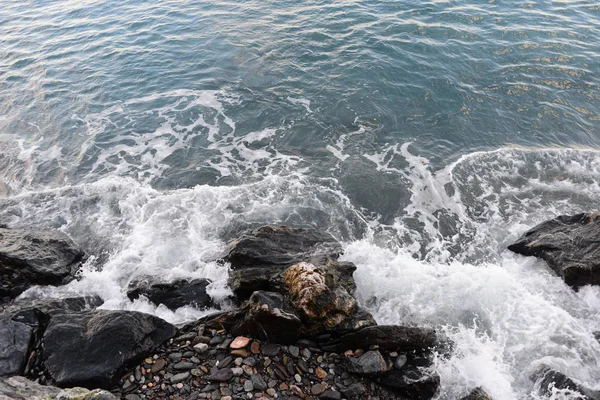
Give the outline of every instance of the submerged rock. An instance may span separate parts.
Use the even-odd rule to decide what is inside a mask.
[[[242,300],[249,298],[252,293],[257,290],[272,290],[271,278],[291,265],[317,257],[329,257],[335,259],[343,252],[339,243],[329,234],[312,229],[294,228],[282,226],[264,226],[245,234],[240,238],[232,243],[224,259],[231,264],[229,283],[235,295]]]
[[[492,398],[481,388],[475,388],[466,396],[460,399],[461,400],[492,400]]]
[[[207,279],[195,279],[191,280],[183,279],[178,279],[171,282],[156,282],[154,278],[145,276],[131,282],[128,289],[127,295],[130,300],[134,300],[144,295],[150,301],[156,305],[164,304],[168,309],[175,310],[181,307],[190,305],[203,309],[209,308],[214,306],[212,299],[207,293],[206,288],[212,282]]]
[[[109,388],[116,382],[127,365],[138,361],[175,334],[177,329],[165,321],[154,316],[137,312],[125,311],[97,310],[90,312],[61,312],[53,315],[43,336],[44,346],[44,358],[46,371],[55,383],[60,387],[79,386],[90,388]]]
[[[82,388],[61,389],[56,387],[41,385],[35,382],[22,377],[12,377],[8,378],[0,379],[0,400],[47,400],[51,399],[70,400],[117,400],[116,396],[104,390],[89,390]]]
[[[519,239],[507,248],[512,251],[527,256],[534,256],[545,260],[550,267],[554,271],[570,286],[577,288],[589,284],[596,285],[600,284],[600,213],[583,213],[571,216],[561,216],[538,225],[527,232]]]
[[[580,386],[565,375],[552,369],[546,365],[540,365],[529,378],[535,382],[539,394],[543,396],[552,396],[552,388],[560,389],[564,389],[579,393],[582,400],[600,400],[600,392],[591,390]]]
[[[29,347],[32,337],[32,328],[25,324],[13,321],[6,317],[0,319],[0,377],[6,376],[19,375],[23,373],[25,365],[28,355]]]
[[[60,232],[46,231],[34,231],[22,229],[12,229],[0,227],[0,303],[5,298],[14,298],[30,287],[36,285],[58,285],[66,283],[74,279],[74,275],[85,255],[74,244],[67,236]]]

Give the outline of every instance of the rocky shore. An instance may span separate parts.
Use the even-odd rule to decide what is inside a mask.
[[[246,233],[232,242],[222,260],[223,267],[229,266],[235,309],[218,312],[182,326],[174,326],[156,316],[130,311],[101,310],[102,299],[95,297],[47,300],[18,299],[18,295],[33,285],[60,285],[76,278],[76,271],[86,256],[65,236],[59,233],[0,228],[0,274],[2,278],[0,312],[0,399],[180,399],[430,399],[437,396],[440,382],[433,359],[448,356],[453,350],[452,343],[428,327],[377,325],[374,319],[355,299],[354,264],[338,260],[343,248],[330,235],[312,229],[266,226]],[[597,283],[599,245],[592,238],[600,232],[600,219],[594,213],[577,216],[556,218],[531,230],[509,248],[519,253],[543,258],[554,271],[574,288]],[[128,297],[132,299],[142,296],[173,309],[186,305],[209,309],[217,306],[206,292],[209,281],[203,279],[162,281],[154,277],[138,277],[129,284]],[[542,365],[531,377],[542,396],[551,393],[553,387],[578,391],[586,399],[600,399],[600,395],[577,385],[565,375]],[[462,399],[491,399],[482,388],[475,388]],[[565,240],[570,235],[578,240]]]

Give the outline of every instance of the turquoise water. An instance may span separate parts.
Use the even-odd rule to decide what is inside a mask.
[[[528,228],[558,214],[595,210],[600,199],[600,5],[591,1],[277,1],[214,2],[182,1],[146,2],[127,0],[118,2],[88,1],[50,1],[2,2],[0,18],[0,217],[11,226],[45,226],[63,230],[94,256],[82,273],[82,280],[56,291],[39,289],[25,295],[38,296],[96,292],[106,300],[105,307],[144,310],[176,322],[200,316],[198,310],[182,309],[175,313],[142,302],[130,303],[122,293],[128,282],[142,272],[170,276],[201,276],[213,279],[213,296],[227,296],[227,270],[214,263],[228,240],[245,229],[269,222],[324,228],[345,243],[346,258],[357,263],[358,294],[380,322],[430,325],[444,331],[458,343],[456,355],[437,364],[443,383],[440,399],[453,399],[480,385],[497,399],[536,398],[536,385],[527,378],[539,363],[546,363],[593,388],[600,380],[600,346],[590,333],[600,329],[600,291],[591,287],[574,294],[540,263],[507,253],[504,246]],[[575,398],[559,393],[555,398]]]

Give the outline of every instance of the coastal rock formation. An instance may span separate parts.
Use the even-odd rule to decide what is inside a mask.
[[[130,283],[127,295],[130,300],[134,300],[144,295],[150,301],[156,305],[162,304],[171,310],[190,305],[202,309],[214,307],[214,303],[206,291],[207,286],[212,282],[207,279],[195,279],[191,280],[183,279],[178,279],[171,282],[156,282],[155,278],[144,276],[134,280]]]
[[[313,336],[328,333],[339,335],[376,324],[372,316],[358,306],[356,299],[352,295],[356,287],[352,274],[357,269],[354,264],[336,260],[342,252],[341,246],[331,235],[311,229],[301,229],[278,226],[266,226],[245,234],[231,245],[225,259],[231,263],[230,285],[240,300],[245,300],[254,296],[251,301],[242,304],[241,313],[235,314],[235,319],[252,321],[256,315],[261,315],[261,323],[269,325],[268,320],[284,319],[290,322],[289,329],[280,332],[276,329],[269,333],[259,333],[252,327],[252,323],[232,322],[235,334],[246,334],[284,343],[297,340],[298,335]],[[261,293],[257,298],[253,293]],[[302,322],[298,328],[297,320]]]
[[[175,334],[176,328],[165,321],[154,316],[137,312],[123,311],[98,310],[90,312],[66,312],[53,314],[43,336],[45,368],[52,380],[60,387],[80,386],[90,388],[110,388],[127,365],[138,361]]]
[[[74,244],[67,236],[59,232],[47,231],[34,231],[22,229],[12,229],[0,227],[0,301],[16,297],[31,286],[38,285],[60,285],[74,279],[74,275],[85,255]]]
[[[357,267],[353,263],[338,261],[342,248],[331,236],[313,230],[282,227],[264,227],[246,234],[230,248],[228,259],[237,272],[230,282],[237,283],[239,308],[210,315],[178,329],[159,318],[140,312],[96,310],[104,301],[97,297],[38,300],[23,298],[0,306],[0,327],[5,353],[0,352],[0,369],[30,377],[42,383],[65,387],[107,388],[127,400],[145,398],[244,398],[266,396],[277,398],[363,399],[372,396],[389,399],[430,399],[436,394],[440,379],[431,369],[430,352],[442,343],[433,330],[393,326],[377,326],[372,316],[359,306],[353,295],[356,285],[352,276]],[[166,284],[149,277],[143,277],[132,282],[128,296],[133,299],[144,295],[151,301],[174,309],[187,305],[206,307],[213,303],[206,293],[208,280],[177,280]],[[46,392],[39,392],[35,383],[24,380],[10,381],[0,381],[0,393],[17,393],[15,387],[22,386],[15,398],[33,398],[37,396],[72,395],[49,385]],[[81,399],[113,399],[100,392],[81,391]]]
[[[565,375],[552,369],[546,365],[540,365],[529,378],[535,382],[538,389],[538,393],[543,396],[551,396],[553,392],[553,388],[560,389],[566,389],[580,394],[580,398],[584,400],[600,400],[600,392],[591,390],[580,386]]]
[[[538,225],[524,234],[521,238],[507,248],[512,251],[527,256],[534,256],[542,259],[570,286],[576,289],[587,284],[600,285],[600,213],[584,213],[571,216],[561,216]]]
[[[11,377],[9,378],[0,379],[0,400],[48,400],[52,399],[69,400],[117,400],[117,397],[107,391],[97,389],[92,391],[82,388],[61,389],[51,386],[41,385],[35,382],[22,377]]]
[[[265,226],[247,233],[232,243],[224,259],[231,264],[231,268],[229,284],[235,295],[241,300],[247,299],[255,290],[273,290],[272,278],[277,274],[292,265],[318,257],[336,259],[343,252],[340,244],[329,234],[312,229],[294,228],[282,226]]]
[[[152,356],[145,359],[122,376],[118,390],[122,398],[197,398],[228,399],[257,398],[353,400],[374,398],[405,400],[409,399],[428,400],[436,394],[440,379],[425,368],[405,364],[407,356],[394,352],[374,350],[366,351],[361,348],[347,349],[342,353],[324,351],[321,346],[322,342],[305,339],[286,345],[281,345],[246,336],[234,337],[229,331],[208,327],[216,322],[215,318],[208,317],[184,328],[179,336],[159,348]],[[366,374],[350,372],[348,365],[355,363],[361,365]],[[392,365],[402,365],[401,369],[390,370]]]
[[[5,317],[0,319],[0,377],[16,375],[23,373],[28,354],[29,345],[32,337],[32,328],[25,324],[13,321]]]

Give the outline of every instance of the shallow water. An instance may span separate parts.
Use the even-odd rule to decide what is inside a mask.
[[[227,268],[215,263],[228,241],[244,230],[270,222],[328,230],[346,246],[344,258],[357,263],[358,297],[380,322],[434,326],[457,343],[452,358],[436,360],[443,384],[439,399],[455,399],[480,385],[496,399],[537,399],[537,387],[527,378],[539,363],[546,363],[589,387],[600,389],[600,346],[591,333],[600,329],[600,290],[588,287],[574,293],[541,262],[509,253],[505,246],[535,224],[560,214],[594,210],[600,198],[600,7],[592,1],[475,1],[391,2],[258,1],[234,2],[164,1],[157,5],[127,0],[119,2],[2,2],[0,18],[0,218],[11,226],[44,226],[64,231],[93,256],[82,272],[82,280],[58,289],[35,288],[23,296],[59,296],[96,293],[105,300],[104,308],[143,310],[178,323],[204,314],[190,307],[173,312],[141,301],[129,302],[123,292],[130,280],[143,273],[212,278],[210,293],[217,299],[227,298]],[[572,394],[556,392],[552,399],[576,399]]]

